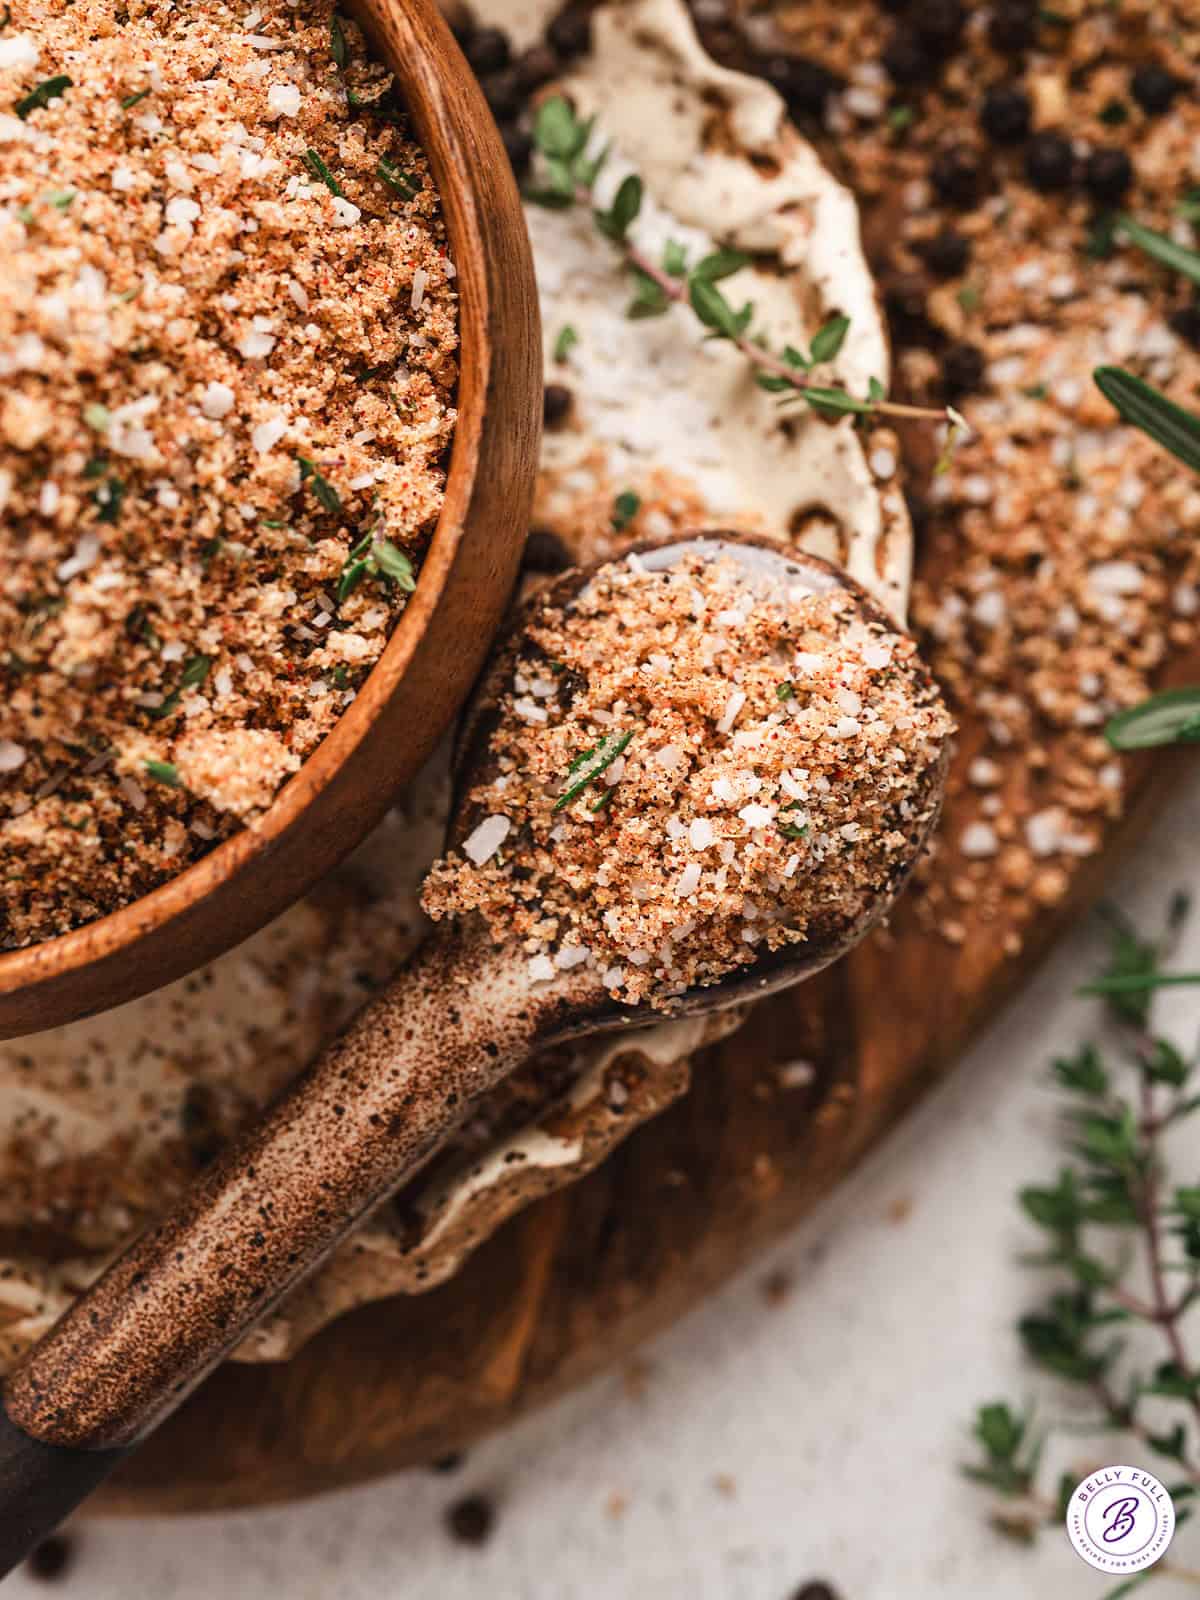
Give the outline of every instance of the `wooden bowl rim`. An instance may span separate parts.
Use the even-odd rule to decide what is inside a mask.
[[[465,394],[476,397],[473,406],[458,410],[447,470],[443,505],[419,571],[417,585],[381,655],[349,707],[259,818],[171,879],[123,907],[71,931],[17,950],[0,953],[0,996],[76,974],[135,947],[141,938],[184,915],[218,884],[228,881],[270,850],[293,827],[364,742],[404,678],[444,592],[464,536],[475,485],[493,365],[492,345],[486,337],[459,345],[456,406]],[[472,301],[480,308],[479,327],[486,327],[493,298],[479,217],[473,163],[453,117],[439,115],[436,69],[428,85],[418,70],[408,68],[404,51],[393,67],[437,186],[459,300],[459,326],[465,324],[464,305]],[[395,8],[400,23],[417,39],[407,12],[429,14],[434,8],[409,0]],[[451,72],[460,58],[454,50],[446,62]],[[362,839],[350,834],[344,854]],[[437,52],[424,57],[437,67]],[[293,904],[312,883],[300,886]]]

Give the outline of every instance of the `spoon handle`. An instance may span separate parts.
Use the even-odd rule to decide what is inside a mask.
[[[47,1490],[48,1522],[8,1513],[29,1485],[20,1483],[21,1435],[30,1446],[28,1469],[54,1481],[55,1452],[65,1471],[78,1454],[116,1459],[164,1418],[298,1279],[318,1265],[364,1215],[399,1187],[484,1093],[521,1061],[556,1020],[561,1000],[531,1001],[521,959],[480,939],[454,932],[432,939],[409,966],[246,1135],[193,1185],[175,1209],[145,1232],[17,1365],[4,1383],[0,1436],[0,1574],[68,1510]],[[80,1466],[80,1499],[95,1485]]]

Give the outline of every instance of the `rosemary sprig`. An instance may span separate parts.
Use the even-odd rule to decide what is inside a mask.
[[[182,780],[174,763],[156,760],[147,760],[144,765],[147,776],[168,787],[177,788],[182,787]]]
[[[1165,395],[1131,373],[1115,366],[1103,366],[1094,371],[1094,381],[1125,422],[1138,428],[1194,471],[1200,472],[1200,419],[1168,399]]]
[[[339,71],[345,70],[349,56],[347,43],[342,20],[336,12],[331,15],[330,28],[330,55],[335,65]]]
[[[635,174],[624,177],[607,209],[597,206],[594,189],[608,151],[588,155],[593,119],[581,120],[566,100],[556,96],[540,105],[534,124],[534,139],[546,178],[528,193],[529,199],[553,209],[589,208],[597,230],[619,250],[635,291],[626,312],[634,320],[662,315],[674,305],[688,305],[712,338],[731,342],[753,366],[759,386],[783,396],[782,403],[802,403],[821,415],[857,414],[941,420],[946,411],[890,402],[876,383],[867,399],[854,396],[842,388],[813,384],[809,372],[838,353],[849,323],[844,317],[833,317],[817,334],[807,355],[790,347],[778,354],[771,351],[764,336],[752,334],[754,305],[735,306],[717,284],[746,266],[750,259],[738,251],[718,250],[690,267],[680,245],[669,241],[660,263],[632,242],[628,234],[642,207],[643,184]]]
[[[1178,1481],[1168,1484],[1182,1524],[1200,1487],[1200,1362],[1184,1341],[1183,1318],[1200,1297],[1200,1184],[1170,1183],[1162,1142],[1165,1131],[1200,1110],[1191,1082],[1197,1062],[1151,1028],[1150,991],[1173,979],[1159,970],[1187,911],[1181,901],[1173,907],[1163,939],[1146,941],[1122,918],[1113,919],[1109,964],[1088,992],[1106,994],[1112,1046],[1103,1051],[1092,1043],[1052,1064],[1052,1078],[1065,1097],[1063,1123],[1068,1159],[1052,1181],[1020,1190],[1019,1206],[1045,1242],[1028,1264],[1059,1275],[1047,1301],[1018,1320],[1018,1333],[1029,1358],[1045,1372],[1091,1398],[1093,1426],[1133,1435],[1146,1451],[1170,1461]],[[1066,1500],[1087,1465],[1062,1476],[1053,1495],[1038,1489],[1039,1467],[1049,1428],[1035,1429],[1031,1411],[1019,1413],[1001,1401],[979,1407],[972,1430],[983,1454],[963,1470],[1006,1502],[990,1518],[998,1531],[1031,1543],[1042,1524],[1062,1524]],[[1162,1359],[1149,1370],[1140,1370],[1111,1331],[1141,1323],[1163,1341]],[[1142,1271],[1135,1285],[1130,1282],[1134,1252],[1105,1245],[1114,1237],[1140,1243]],[[1141,1577],[1198,1577],[1165,1559]],[[1176,1409],[1164,1422],[1164,1403]]]
[[[344,191],[318,151],[309,147],[302,155],[301,161],[313,178],[323,183],[335,197],[344,198]]]
[[[596,746],[585,751],[572,763],[567,775],[567,786],[555,802],[554,811],[560,811],[585,790],[624,752],[635,734],[633,729],[620,734],[615,733],[608,735]]]
[[[380,180],[404,200],[413,200],[423,187],[420,177],[402,170],[386,158],[381,158],[377,166],[376,172]]]

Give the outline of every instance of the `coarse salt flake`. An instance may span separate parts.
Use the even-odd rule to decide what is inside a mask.
[[[509,834],[511,827],[511,820],[506,815],[490,815],[479,823],[463,842],[463,851],[476,866],[481,866],[493,857]]]

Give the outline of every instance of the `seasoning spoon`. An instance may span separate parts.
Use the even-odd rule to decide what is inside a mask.
[[[141,1236],[18,1363],[3,1385],[0,1415],[0,1574],[9,1570],[159,1424],[300,1278],[318,1266],[359,1221],[418,1169],[480,1099],[535,1050],[584,1034],[646,1025],[662,1014],[614,1000],[594,967],[578,965],[534,986],[519,942],[494,945],[480,918],[442,923],[412,961],[241,1139],[196,1182],[176,1207]],[[794,984],[843,955],[888,909],[922,850],[940,802],[947,754],[943,746],[913,780],[914,820],[898,869],[863,911],[850,918],[833,907],[810,922],[804,942],[759,955],[709,987],[691,989],[671,1001],[674,1015],[714,1011]],[[723,561],[757,595],[767,584],[785,596],[798,584],[814,592],[845,591],[862,621],[894,628],[867,593],[827,562],[735,535],[711,533],[641,549],[641,565],[657,572],[683,561]],[[517,618],[493,655],[460,741],[452,841],[461,841],[471,819],[468,795],[488,774],[490,732],[525,639],[525,614]],[[555,604],[566,603],[597,575],[594,568],[564,575],[547,592]]]

